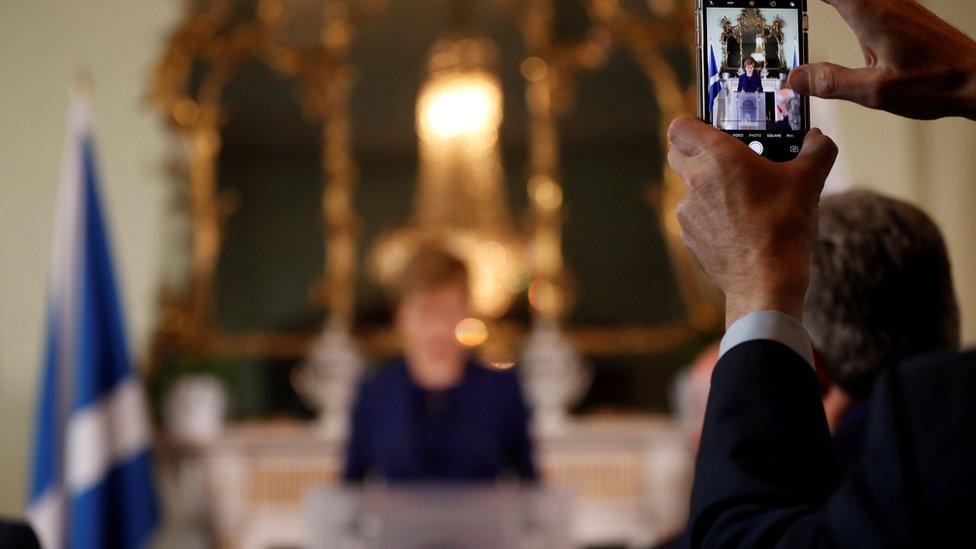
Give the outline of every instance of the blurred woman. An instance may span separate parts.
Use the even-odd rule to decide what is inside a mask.
[[[529,481],[536,479],[525,404],[515,372],[491,370],[470,356],[455,336],[458,323],[470,316],[468,301],[468,274],[464,263],[439,248],[427,247],[418,252],[406,265],[394,290],[396,327],[403,342],[404,356],[394,360],[362,383],[353,412],[344,475],[349,483],[374,478],[397,481],[492,481],[505,474]]]

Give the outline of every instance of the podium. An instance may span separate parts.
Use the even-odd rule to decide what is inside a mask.
[[[172,546],[236,549],[266,549],[274,547],[307,547],[312,537],[307,519],[310,498],[324,489],[326,493],[340,489],[344,440],[326,437],[314,423],[263,421],[229,426],[217,440],[202,444],[187,444],[163,440],[157,446],[163,500],[167,510],[164,532],[182,540]],[[572,523],[564,530],[574,546],[609,545],[636,547],[649,547],[685,525],[694,455],[687,444],[687,433],[676,423],[662,416],[573,417],[560,433],[541,434],[535,438],[535,456],[541,487],[571,496]],[[181,541],[187,538],[201,541],[197,544]]]
[[[463,486],[412,486],[318,489],[311,494],[307,506],[309,540],[308,547],[315,549],[377,549],[395,547],[406,549],[446,548],[463,547],[467,549],[559,549],[572,547],[571,532],[571,504],[569,496],[558,491],[529,487],[485,485]]]
[[[730,130],[766,130],[766,94],[762,92],[731,92],[731,108],[724,128]]]

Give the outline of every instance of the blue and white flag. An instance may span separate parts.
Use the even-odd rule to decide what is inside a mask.
[[[28,516],[45,549],[120,547],[145,547],[158,517],[151,470],[149,423],[142,385],[131,363],[102,210],[99,201],[92,142],[90,101],[87,97],[75,96],[69,109],[68,126],[57,198],[52,269],[50,278],[43,375],[39,391]]]
[[[792,66],[791,64],[790,69],[791,70],[799,65],[798,56],[798,45],[797,41],[794,41],[794,46]]]
[[[717,65],[715,59],[713,47],[710,44],[709,49],[709,78],[708,99],[707,112],[711,115],[716,97],[718,96],[721,90],[721,82]]]

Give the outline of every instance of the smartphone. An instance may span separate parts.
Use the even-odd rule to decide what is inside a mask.
[[[807,62],[808,17],[805,0],[697,0],[696,20],[699,103],[699,116],[702,120],[744,142],[756,152],[774,161],[789,161],[799,153],[805,135],[810,127],[808,98],[795,93],[787,85],[787,76],[793,68]]]

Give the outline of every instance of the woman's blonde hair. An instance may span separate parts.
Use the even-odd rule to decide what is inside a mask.
[[[390,291],[391,297],[394,304],[399,304],[407,297],[420,293],[424,293],[450,286],[457,286],[467,293],[469,278],[468,269],[463,261],[440,246],[431,244],[421,245],[406,263],[391,286]]]

